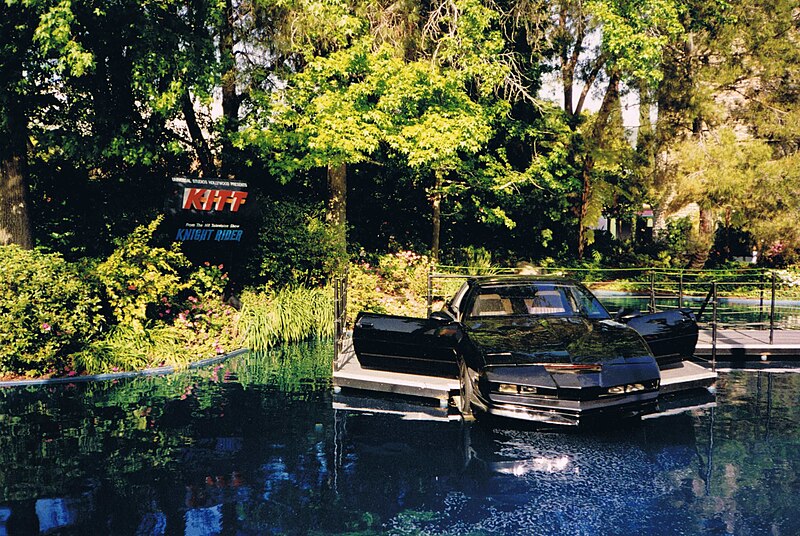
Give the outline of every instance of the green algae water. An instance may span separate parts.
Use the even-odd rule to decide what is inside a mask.
[[[82,384],[0,389],[0,535],[12,534],[232,534],[465,535],[570,534],[800,534],[800,373],[731,371],[720,375],[715,403],[671,415],[613,427],[581,431],[493,429],[477,423],[407,420],[401,416],[333,409],[330,382],[331,348],[322,344],[290,346],[264,355],[246,354],[214,367],[166,376]]]

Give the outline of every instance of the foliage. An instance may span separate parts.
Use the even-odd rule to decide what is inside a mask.
[[[332,287],[312,288],[292,286],[275,291],[266,286],[258,292],[250,290],[241,295],[242,308],[236,325],[238,332],[242,334],[246,347],[255,352],[264,352],[278,343],[303,341],[312,338],[328,338],[333,336],[334,325]]]
[[[63,260],[62,256],[21,249],[15,245],[0,246],[0,371],[36,375],[52,372],[69,363],[67,355],[78,350],[99,333],[103,323],[97,291],[91,279]]]
[[[198,360],[239,349],[241,339],[236,330],[236,311],[230,306],[219,302],[219,296],[210,296],[202,300],[190,296],[186,305],[165,303],[161,305],[168,311],[176,310],[169,323],[163,316],[160,322],[152,324],[146,329],[136,329],[129,325],[117,325],[103,338],[94,342],[86,349],[73,356],[76,368],[91,373],[103,373],[130,370],[136,370],[167,365],[181,367]]]
[[[116,321],[139,331],[143,330],[144,326],[148,319],[148,305],[158,303],[163,299],[172,300],[190,286],[182,279],[181,274],[190,265],[179,249],[176,243],[169,249],[154,247],[149,244],[157,227],[164,218],[158,217],[148,225],[138,227],[131,235],[120,241],[116,250],[102,263],[97,267],[97,273],[105,291]]]
[[[491,252],[483,247],[467,246],[461,250],[461,258],[456,260],[457,263],[464,266],[465,270],[468,275],[493,275],[499,272],[498,268],[493,262]]]
[[[686,141],[676,147],[676,158],[679,163],[678,172],[681,178],[677,180],[676,187],[680,194],[674,197],[673,204],[679,206],[693,200],[720,219],[726,226],[749,232],[758,248],[766,258],[780,256],[793,261],[800,244],[800,234],[795,223],[798,206],[796,194],[800,189],[800,176],[797,172],[798,155],[774,159],[771,147],[763,141],[739,139],[732,129],[719,129],[700,142]],[[780,243],[779,251],[771,250]]]
[[[373,262],[364,261],[351,263],[348,272],[348,292],[347,315],[348,321],[352,322],[360,311],[419,317],[426,315],[427,275],[431,266],[428,258],[409,251],[401,251],[395,253],[376,256]]]
[[[481,246],[505,261],[553,259],[571,263],[577,248],[593,241],[593,226],[601,214],[630,217],[647,201],[661,214],[693,201],[701,204],[704,223],[685,244],[670,232],[654,244],[598,244],[585,255],[587,264],[703,265],[717,225],[753,238],[762,263],[777,266],[796,261],[800,240],[795,220],[799,188],[797,146],[800,111],[796,2],[636,0],[482,2],[478,0],[396,3],[306,0],[233,3],[200,1],[144,3],[124,0],[100,7],[89,1],[11,0],[5,1],[0,56],[0,161],[10,163],[15,142],[28,188],[36,242],[71,259],[109,256],[115,238],[152,219],[169,193],[168,175],[213,175],[221,169],[280,201],[268,205],[254,256],[237,283],[318,286],[344,264],[344,253],[321,218],[325,168],[346,164],[350,198],[347,233],[372,254],[409,248],[422,253],[431,243],[431,219],[441,218],[442,251]],[[186,280],[188,269],[169,249],[153,248],[140,271],[119,252],[101,268],[116,320],[139,328],[158,318],[154,299],[184,300],[202,279]],[[622,120],[621,100],[636,92],[642,107],[635,152]],[[367,307],[384,308],[369,286],[388,284],[364,269],[352,275]],[[559,103],[542,100],[554,91],[544,74],[558,85]],[[657,111],[657,124],[651,129],[648,105]],[[239,147],[236,159],[229,158],[231,141]]]
[[[339,272],[344,260],[345,254],[336,238],[335,232],[324,220],[323,207],[291,201],[266,201],[261,204],[262,223],[259,230],[257,246],[247,262],[252,283],[261,284],[270,282],[277,287],[288,285],[301,285],[313,287],[327,282],[331,275]]]

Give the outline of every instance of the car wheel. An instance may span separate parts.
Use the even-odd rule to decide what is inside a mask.
[[[459,409],[463,417],[472,417],[473,414],[471,401],[473,394],[473,387],[468,375],[466,363],[463,360],[459,362],[460,380],[460,402]]]

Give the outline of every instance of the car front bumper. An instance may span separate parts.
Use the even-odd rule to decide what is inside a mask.
[[[578,401],[558,399],[521,401],[507,400],[515,397],[499,397],[502,399],[489,401],[481,400],[477,407],[481,412],[496,417],[548,424],[575,426],[608,417],[617,419],[638,417],[652,413],[656,410],[658,391],[647,392],[608,398]]]

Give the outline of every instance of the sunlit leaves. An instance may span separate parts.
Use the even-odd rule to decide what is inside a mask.
[[[41,16],[39,25],[34,34],[34,38],[45,54],[55,54],[60,70],[67,71],[75,76],[81,76],[93,67],[94,61],[92,54],[84,49],[74,38],[71,26],[75,19],[72,9],[72,0],[63,0],[48,9]]]
[[[673,201],[678,206],[693,201],[705,208],[716,212],[718,216],[725,212],[730,214],[729,223],[750,232],[758,243],[768,246],[779,241],[791,248],[800,247],[800,233],[797,229],[796,221],[800,208],[800,176],[798,164],[800,157],[796,155],[775,159],[771,147],[762,141],[738,138],[731,129],[723,129],[702,140],[690,140],[679,145],[673,157],[679,163],[677,191],[679,195]]]
[[[680,3],[670,0],[590,0],[585,7],[599,22],[602,34],[602,49],[608,55],[611,66],[632,80],[645,80],[651,83],[658,82],[663,75],[659,69],[664,47],[670,40],[682,34],[684,29],[680,22]]]

